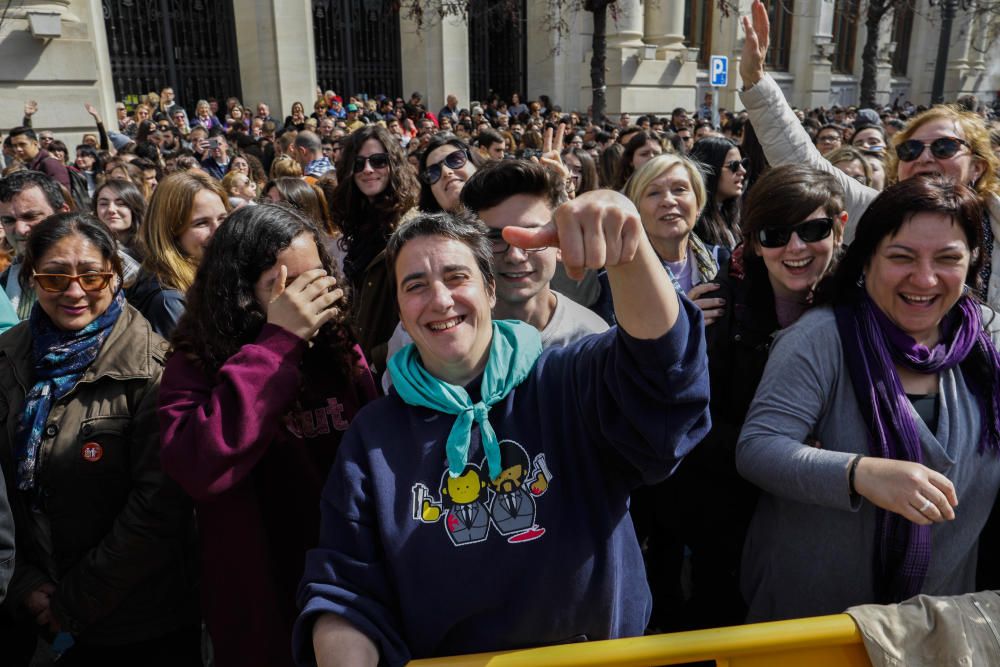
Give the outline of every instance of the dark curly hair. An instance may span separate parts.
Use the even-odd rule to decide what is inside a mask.
[[[338,183],[328,204],[333,222],[344,233],[338,244],[346,253],[344,271],[355,286],[368,265],[385,247],[386,241],[404,214],[416,205],[419,192],[419,184],[398,140],[382,125],[375,124],[359,128],[341,140],[342,150],[336,168]],[[370,139],[379,140],[389,157],[389,181],[387,187],[371,201],[358,189],[353,177],[354,162],[362,147]]]
[[[255,296],[255,285],[263,273],[275,265],[279,253],[288,248],[296,237],[306,233],[313,238],[323,266],[330,275],[340,278],[324,245],[321,233],[314,223],[291,205],[280,203],[243,207],[230,215],[214,236],[199,267],[194,283],[186,294],[186,309],[172,337],[174,350],[188,355],[213,377],[226,361],[245,345],[255,340],[266,322],[266,312]],[[346,298],[337,304],[340,314],[322,327],[305,354],[302,366],[315,372],[334,372],[335,378],[346,380],[352,376],[357,358],[353,350],[355,342],[346,322],[348,309]]]

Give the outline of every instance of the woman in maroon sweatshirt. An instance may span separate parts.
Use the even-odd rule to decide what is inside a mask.
[[[203,609],[219,667],[291,666],[291,629],[297,613],[293,596],[303,570],[305,551],[317,545],[320,493],[343,433],[360,407],[377,395],[367,364],[346,325],[344,297],[318,229],[302,215],[282,205],[263,205],[237,210],[216,233],[188,295],[187,310],[173,336],[175,350],[164,371],[159,402],[162,437],[162,466],[196,501],[202,551]]]

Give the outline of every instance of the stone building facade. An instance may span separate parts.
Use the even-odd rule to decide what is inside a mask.
[[[545,93],[565,110],[587,110],[591,96],[589,71],[593,21],[590,13],[568,9],[563,16],[551,16],[548,1],[521,0],[521,12],[497,16],[512,0],[479,0],[492,14],[470,19],[429,17],[420,28],[407,13],[391,11],[389,0],[15,0],[0,29],[0,128],[18,125],[25,99],[39,101],[35,126],[55,129],[71,145],[92,126],[82,103],[93,102],[108,120],[114,119],[114,100],[173,83],[182,105],[192,110],[196,99],[212,88],[220,98],[233,93],[249,105],[265,100],[277,116],[286,114],[295,99],[309,106],[317,86],[339,85],[341,94],[355,90],[409,97],[411,91],[421,91],[429,107],[436,111],[450,92],[465,106],[489,85],[506,98],[516,88],[530,99]],[[708,89],[706,66],[711,53],[730,58],[730,85],[718,92],[722,108],[738,108],[738,66],[743,37],[736,16],[722,17],[716,0],[618,0],[608,23],[607,90],[608,114],[666,112],[679,105],[694,110]],[[776,2],[770,68],[793,105],[807,107],[857,101],[865,28],[848,10],[858,0],[781,0]],[[938,41],[940,1],[916,0],[916,12],[886,18],[879,49],[878,99],[881,104],[898,99],[929,103]],[[991,101],[1000,85],[997,58],[989,59],[991,27],[985,18],[965,11],[955,22],[945,85],[946,100],[969,92]],[[556,21],[565,28],[559,34],[551,28]]]

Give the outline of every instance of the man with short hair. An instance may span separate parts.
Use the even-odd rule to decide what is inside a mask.
[[[11,130],[9,134],[14,155],[29,170],[41,172],[58,182],[69,190],[71,186],[67,167],[40,146],[37,136],[30,127],[20,126]]]
[[[624,112],[620,114],[619,121],[619,125],[622,129],[630,126],[631,120],[630,114],[628,112]]]
[[[822,154],[826,154],[841,147],[843,140],[843,128],[836,124],[828,124],[821,127],[815,138],[815,145],[818,151]]]
[[[479,131],[478,136],[479,148],[484,157],[489,159],[502,160],[505,156],[505,147],[506,143],[504,137],[497,131],[490,129],[484,129]]]
[[[687,111],[682,107],[677,107],[671,112],[670,130],[676,133],[681,127],[689,127],[690,123],[687,115]]]
[[[359,109],[357,105],[353,103],[349,103],[346,108],[347,114],[345,120],[346,126],[349,132],[354,132],[367,124],[359,116]]]
[[[554,210],[567,199],[563,180],[553,171],[535,162],[524,160],[488,161],[465,184],[460,197],[463,205],[481,219],[491,230],[489,237],[492,243],[496,284],[496,304],[493,310],[495,319],[517,319],[530,324],[540,331],[543,347],[568,345],[582,337],[607,330],[607,324],[593,312],[551,289],[550,282],[556,271],[558,253],[555,248],[544,248],[527,251],[510,245],[502,238],[502,230],[509,226],[533,229],[546,226],[552,218]]]
[[[51,130],[39,130],[37,134],[40,148],[41,148],[47,151],[52,143],[55,139],[54,134]]]
[[[154,120],[158,121],[164,119],[169,121],[175,108],[179,106],[175,100],[175,94],[173,88],[168,86],[162,89],[160,93],[160,103],[159,107],[154,114]]]
[[[320,119],[317,128],[317,133],[323,138],[332,137],[333,132],[335,127],[335,123],[334,119],[327,116]]]
[[[293,151],[293,156],[303,169],[304,179],[311,184],[315,182],[333,168],[329,158],[323,154],[322,143],[318,135],[308,130],[304,130],[298,133],[294,140]]]
[[[201,161],[201,166],[208,174],[221,181],[229,169],[230,158],[228,150],[228,142],[224,134],[219,132],[210,137],[208,156]]]
[[[693,147],[694,139],[691,128],[686,126],[680,129],[676,134],[683,141],[685,153],[689,153]]]
[[[259,119],[263,122],[270,121],[278,122],[270,115],[269,106],[263,102],[259,102],[257,106],[255,119]]]
[[[458,98],[453,94],[449,94],[446,99],[446,105],[439,111],[438,118],[439,124],[444,118],[448,118],[452,124],[457,123],[459,118]]]
[[[62,191],[56,182],[42,172],[22,170],[0,179],[0,222],[8,240],[15,252],[15,259],[9,268],[0,275],[0,287],[4,290],[21,321],[29,317],[36,298],[33,291],[22,292],[19,279],[20,263],[25,250],[27,239],[33,227],[52,215],[70,210]],[[119,254],[122,260],[125,284],[131,284],[138,272],[139,264],[119,247]]]

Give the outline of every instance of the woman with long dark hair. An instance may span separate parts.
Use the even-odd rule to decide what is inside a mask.
[[[130,256],[141,261],[142,255],[137,238],[137,234],[142,225],[148,204],[141,191],[130,181],[118,179],[108,179],[95,190],[93,198],[93,214],[107,225]]]
[[[380,125],[371,125],[357,130],[341,140],[342,150],[336,169],[339,179],[332,200],[328,202],[333,221],[343,234],[339,242],[345,253],[344,272],[354,292],[352,303],[352,322],[366,356],[379,373],[385,370],[385,346],[398,322],[398,315],[392,304],[384,259],[384,252],[388,238],[404,217],[416,207],[419,185],[397,139]]]
[[[196,500],[201,536],[204,590],[203,607],[218,666],[291,665],[290,638],[296,611],[294,593],[302,574],[305,551],[318,543],[319,497],[344,431],[359,408],[375,396],[374,383],[346,322],[344,292],[317,227],[300,212],[284,204],[264,204],[237,210],[214,237],[187,297],[187,309],[173,336],[175,351],[168,361],[159,397],[163,467]]]
[[[751,621],[835,613],[857,604],[899,602],[918,594],[955,595],[976,591],[977,547],[1000,486],[1000,328],[994,314],[971,296],[983,257],[982,204],[974,190],[937,176],[902,180],[872,201],[856,228],[856,234],[832,279],[830,305],[814,308],[776,337],[760,384],[741,433],[735,459],[740,473],[762,489],[743,554],[743,587]]]
[[[626,144],[621,158],[617,163],[612,186],[615,190],[623,191],[628,180],[642,165],[664,152],[663,145],[660,138],[656,133],[649,131],[641,131],[635,133]]]
[[[742,157],[740,149],[732,140],[722,137],[708,136],[695,143],[688,157],[702,165],[707,193],[707,199],[695,227],[695,232],[706,244],[721,246],[731,250],[741,241],[740,218],[741,199],[749,160]]]
[[[484,162],[479,151],[472,151],[467,143],[452,133],[440,132],[431,138],[421,155],[419,161],[419,172],[421,184],[419,207],[422,212],[438,212],[442,211],[457,212],[461,206],[459,198],[465,183]]]

